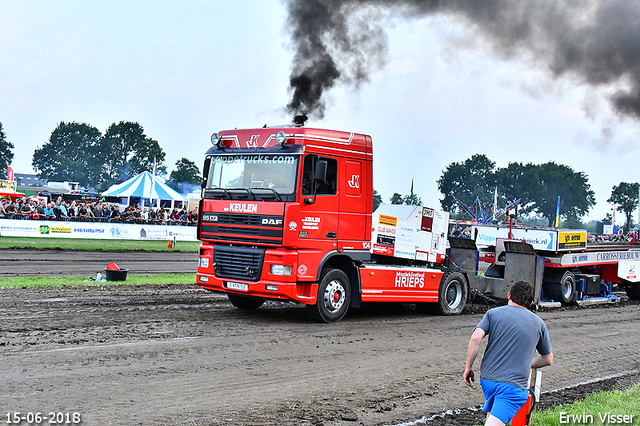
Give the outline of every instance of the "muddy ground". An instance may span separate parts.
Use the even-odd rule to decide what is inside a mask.
[[[196,285],[156,286],[104,286],[96,288],[0,289],[1,416],[16,412],[79,412],[85,425],[396,425],[421,419],[427,425],[474,424],[479,414],[471,408],[484,402],[478,385],[470,390],[461,380],[469,336],[486,308],[478,306],[455,318],[419,314],[411,304],[374,304],[349,313],[343,321],[330,325],[311,322],[300,305],[269,302],[256,312],[243,312],[232,307],[225,296],[200,290]],[[640,304],[625,301],[620,305],[539,312],[550,329],[556,364],[543,370],[543,404],[571,400],[598,389],[627,387],[640,380]],[[31,263],[13,265],[33,270]],[[451,409],[455,413],[438,416]]]

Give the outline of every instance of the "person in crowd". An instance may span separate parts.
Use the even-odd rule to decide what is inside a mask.
[[[33,210],[31,203],[31,201],[27,202],[22,202],[22,204],[19,211],[20,217],[23,219],[30,219],[32,214]]]
[[[149,212],[148,213],[148,222],[152,224],[156,224],[157,222],[157,213],[156,208],[151,208]]]
[[[121,216],[120,209],[118,205],[114,205],[110,215],[110,222],[121,222]]]
[[[14,219],[17,212],[16,204],[14,202],[10,201],[9,202],[5,207],[5,215],[10,219]]]
[[[76,216],[78,221],[82,221],[85,222],[89,221],[86,205],[83,203],[79,203],[77,206],[77,212]]]
[[[196,207],[189,215],[189,221],[190,225],[194,226],[197,224],[198,218],[198,211]]]
[[[44,211],[44,219],[47,220],[53,220],[55,219],[54,208],[53,210],[54,203],[50,202],[48,203],[47,203],[45,208]]]
[[[111,213],[112,215],[112,210],[109,206],[109,205],[105,203],[102,207],[102,220],[103,222],[107,222],[110,221]]]
[[[45,213],[44,211],[46,206],[44,200],[41,200],[37,205],[36,209],[32,215],[32,219],[38,220],[41,219],[43,220],[46,219]]]
[[[62,202],[60,204],[61,216],[62,220],[67,221],[69,221],[70,217],[69,216],[68,207],[65,201],[63,199]]]
[[[165,212],[164,209],[161,208],[157,210],[156,216],[157,214],[156,223],[159,224],[165,224],[166,222]]]
[[[101,205],[97,202],[92,202],[90,205],[92,213],[93,214],[89,216],[92,217],[94,221],[101,221],[102,217],[103,210]]]

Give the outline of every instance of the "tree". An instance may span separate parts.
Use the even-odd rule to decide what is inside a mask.
[[[632,215],[638,205],[640,183],[632,183],[622,182],[618,185],[613,187],[610,198],[606,201],[614,204],[615,209],[624,213],[626,217],[626,222],[624,226],[624,233],[628,232],[633,225],[633,220]]]
[[[595,203],[595,194],[590,188],[587,176],[582,172],[575,172],[571,167],[564,165],[559,165],[554,162],[549,162],[538,166],[539,186],[526,202],[530,205],[531,211],[545,217],[548,221],[548,226],[552,225],[555,221],[558,198],[560,195],[560,216],[570,218],[574,221],[584,216]]]
[[[456,199],[457,198],[467,205],[472,205],[478,198],[482,204],[492,203],[495,189],[495,162],[488,159],[487,155],[481,154],[474,154],[472,157],[462,162],[451,163],[445,170],[437,182],[438,188],[443,195],[443,199],[440,202],[443,210],[453,213],[462,211],[462,207],[459,204]]]
[[[534,199],[536,194],[544,191],[539,175],[540,169],[539,165],[516,163],[509,163],[507,167],[497,169],[494,176],[497,188],[500,205],[507,205],[519,199],[518,210],[518,215],[528,215],[535,207]]]
[[[98,154],[102,135],[98,129],[85,123],[69,122],[71,123],[60,122],[51,134],[49,141],[34,151],[32,165],[40,178],[55,181],[74,181],[87,188],[94,187],[98,182],[101,171],[103,159]]]
[[[7,170],[11,163],[14,156],[12,150],[14,146],[12,143],[8,141],[2,127],[2,123],[0,121],[0,175],[3,179],[7,174]]]
[[[187,193],[192,191],[195,187],[199,188],[202,180],[198,166],[194,162],[183,157],[175,163],[176,169],[171,173],[167,184],[180,193]]]
[[[156,172],[166,173],[166,168],[163,164],[165,157],[165,153],[156,141],[147,137],[142,126],[136,122],[122,122],[110,124],[100,144],[100,150],[103,154],[104,160],[100,182],[101,189],[105,189],[114,183],[118,183],[144,171],[153,171],[154,158],[156,162]]]
[[[382,197],[374,188],[373,191],[373,202],[372,211],[375,212],[375,211],[379,206],[383,202]]]
[[[394,193],[390,199],[390,203],[398,205],[399,204],[403,204],[403,199],[402,195],[398,193]]]

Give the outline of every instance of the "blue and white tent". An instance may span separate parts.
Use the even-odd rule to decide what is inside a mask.
[[[156,208],[160,206],[170,208],[177,206],[181,207],[186,199],[181,195],[167,185],[160,179],[146,171],[122,183],[118,184],[112,186],[102,193],[103,196],[117,196],[127,200],[121,204],[132,205],[139,204],[150,205]],[[143,200],[149,200],[144,203]]]

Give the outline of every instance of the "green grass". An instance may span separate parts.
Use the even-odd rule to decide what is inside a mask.
[[[17,247],[26,248],[55,248],[68,249],[91,250],[135,250],[174,251],[197,252],[200,242],[198,241],[177,241],[175,247],[170,249],[167,246],[168,241],[162,240],[108,240],[86,239],[46,238],[12,237],[0,237],[0,249]]]
[[[126,285],[145,285],[150,284],[154,285],[175,284],[196,284],[196,276],[194,272],[193,274],[170,274],[148,275],[127,275],[126,281],[116,281],[102,282],[90,281],[89,278],[83,276],[73,277],[28,277],[0,278],[0,288],[51,287],[76,286]]]
[[[585,399],[569,404],[560,405],[553,408],[541,411],[534,410],[531,417],[530,426],[556,426],[561,424],[574,425],[607,425],[611,424],[622,425],[640,425],[640,382],[626,391],[603,391],[588,395]],[[607,414],[614,416],[606,418]],[[629,416],[633,416],[632,422]],[[621,417],[626,415],[627,419]]]
[[[627,424],[640,425],[640,382],[626,391],[604,391],[589,395],[584,399],[571,404],[563,405],[539,412],[534,410],[531,422],[531,426],[555,426],[559,424],[592,424],[596,425],[611,424]],[[607,413],[614,416],[634,416],[632,424],[621,417],[605,418]],[[567,417],[569,416],[583,416],[581,417]]]

